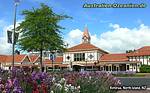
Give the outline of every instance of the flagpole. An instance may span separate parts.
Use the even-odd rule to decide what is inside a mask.
[[[13,41],[12,44],[12,57],[13,55],[12,64],[12,69],[14,67],[14,63],[15,59],[14,55],[15,45],[15,36],[16,24],[16,17],[17,5],[15,1],[14,14],[14,27],[12,40]]]

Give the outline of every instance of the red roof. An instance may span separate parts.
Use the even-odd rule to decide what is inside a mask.
[[[5,62],[7,56],[5,55],[0,55],[0,62]]]
[[[65,67],[67,67],[67,64],[62,64],[63,60],[63,57],[56,57],[55,61],[53,63],[54,66]],[[52,61],[48,59],[47,59],[43,62],[46,66],[51,67],[52,67]]]
[[[12,62],[13,58],[13,56],[11,55],[0,55],[0,62],[8,62],[8,63]],[[14,61],[17,62],[23,62],[24,60],[27,56],[28,55],[14,55]]]
[[[8,55],[6,56],[1,56],[1,57],[3,60],[0,59],[1,62],[12,62],[13,56],[12,55]],[[22,62],[23,60],[27,55],[15,55],[14,58],[15,62]],[[5,60],[4,61],[4,59],[5,59]]]
[[[121,54],[105,54],[101,56],[103,57],[100,57],[100,62],[123,62],[128,61],[127,54],[123,54],[125,53]]]
[[[136,50],[136,51],[129,53],[128,52],[128,56],[143,56],[150,55],[150,46],[145,46],[141,48]]]
[[[30,55],[29,57],[31,62],[36,62],[39,58],[39,56],[35,55]]]
[[[136,51],[150,51],[150,46],[145,46],[141,48]]]
[[[63,60],[63,57],[56,57],[55,62],[54,60],[54,64],[57,63],[58,64],[62,64]],[[47,59],[42,63],[47,64],[52,64],[52,61],[48,59]]]
[[[99,50],[105,53],[107,53],[107,52],[89,43],[81,43],[81,44],[74,46],[70,48],[68,48],[69,53],[70,52],[83,51],[95,50]]]

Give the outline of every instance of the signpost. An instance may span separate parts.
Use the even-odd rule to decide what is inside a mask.
[[[50,56],[49,57],[49,58],[52,62],[52,71],[54,71],[54,63],[56,56],[55,57],[55,52],[51,52]]]
[[[12,62],[12,69],[14,66],[14,57],[15,43],[15,37],[16,23],[16,15],[17,7],[20,1],[21,0],[14,0],[15,4],[14,15],[14,29],[12,35],[13,35],[12,40],[12,53],[13,57]]]

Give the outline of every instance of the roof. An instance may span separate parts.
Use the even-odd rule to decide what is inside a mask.
[[[123,53],[121,54],[106,54],[102,55],[102,58],[101,56],[99,61],[102,62],[123,62],[128,61],[128,59],[127,54]]]
[[[143,46],[145,47],[140,48],[133,52],[129,53],[128,52],[128,56],[145,56],[150,55],[150,46]]]
[[[57,63],[58,64],[62,64],[63,60],[63,57],[56,57],[55,61],[53,63],[56,64]],[[42,62],[45,64],[52,64],[52,62],[51,60],[47,59],[46,60]]]
[[[31,62],[35,62],[37,60],[38,56],[35,56],[31,55],[33,56],[28,56],[24,54],[25,55],[14,55],[14,61],[17,62],[23,62],[26,57],[29,57],[30,61]],[[13,58],[13,56],[11,55],[0,55],[0,62],[12,62]]]
[[[74,46],[70,48],[68,48],[68,52],[72,52],[85,51],[98,50],[103,51],[101,52],[107,53],[107,52],[89,43],[81,43],[81,44]]]
[[[85,37],[90,38],[89,31],[88,33],[88,28],[86,26],[83,33],[83,37]]]
[[[54,66],[65,67],[67,67],[67,64],[62,64],[63,60],[63,57],[56,57],[55,61],[53,63]],[[46,61],[43,61],[44,64],[49,67],[52,67],[52,61],[48,59],[44,60]]]
[[[23,60],[23,58],[24,60],[27,55],[15,55],[14,57],[14,61],[17,62],[22,62]],[[11,55],[7,55],[6,57],[5,55],[5,60],[2,61],[8,62],[12,62],[13,56]]]
[[[0,55],[0,62],[5,62],[7,56],[5,55]]]
[[[138,51],[150,51],[150,46],[145,46],[143,47],[138,49]]]
[[[29,57],[31,62],[34,62],[32,63],[36,62],[39,58],[39,56],[35,55],[30,55]]]

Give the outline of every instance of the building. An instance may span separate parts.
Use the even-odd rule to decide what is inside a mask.
[[[43,66],[48,69],[53,69],[51,68],[58,69],[65,69],[78,71],[85,70],[91,70],[108,71],[110,72],[115,71],[131,71],[140,72],[140,69],[139,69],[141,65],[150,65],[150,46],[145,46],[136,50],[132,51],[128,51],[125,53],[120,53],[112,54],[100,48],[95,46],[96,45],[91,44],[91,39],[87,26],[84,30],[81,43],[72,47],[68,48],[67,51],[60,55],[58,54],[56,54],[57,56],[54,61],[51,61],[49,58],[49,54],[52,54],[49,52],[44,52],[43,62]],[[40,62],[39,58],[40,58],[38,53],[33,53],[30,55],[15,55],[15,66],[22,67],[30,67],[30,68],[34,67],[38,67],[40,66]],[[4,69],[9,69],[12,63],[12,56],[8,55],[0,55],[0,67]]]
[[[120,54],[106,54],[102,56],[99,60],[100,61],[99,64],[101,69],[99,70],[108,71],[134,71],[138,72],[140,71],[139,69],[141,65],[141,61],[135,60],[129,60],[129,58],[128,54],[124,53]]]
[[[63,63],[66,64],[70,64],[70,69],[78,70],[88,68],[93,69],[96,63],[97,64],[99,61],[99,59],[102,55],[107,54],[109,53],[97,47],[90,43],[91,39],[88,31],[88,28],[86,27],[83,33],[82,39],[82,43],[67,49],[67,50],[63,55]]]
[[[139,69],[141,65],[141,60],[131,60],[131,57],[135,55],[134,53],[130,53],[114,54],[110,54],[104,50],[101,49],[91,44],[91,39],[88,30],[87,26],[84,30],[82,38],[82,43],[77,45],[67,49],[69,50],[63,54],[63,63],[66,64],[70,64],[70,66],[69,67],[74,70],[93,70],[110,71],[134,71],[139,72]]]
[[[25,55],[15,55],[14,58],[14,66],[17,67],[27,67],[31,68],[34,67],[38,67],[39,65],[39,56],[31,55],[33,56]],[[10,69],[10,68],[12,64],[12,59],[13,59],[12,55],[0,55],[0,68],[7,70]]]

